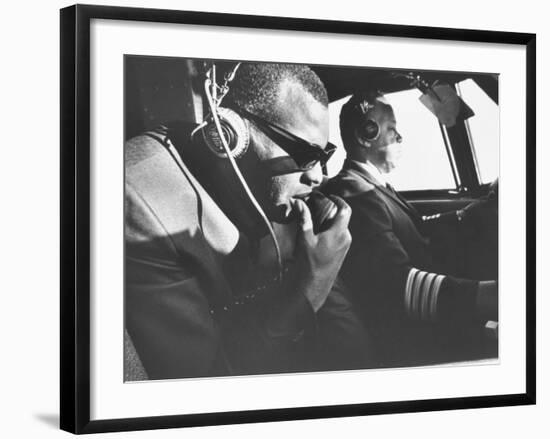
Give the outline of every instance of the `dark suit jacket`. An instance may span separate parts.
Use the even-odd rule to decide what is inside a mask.
[[[336,291],[330,296],[318,317],[310,310],[303,323],[304,335],[296,341],[270,337],[265,328],[265,316],[280,291],[258,274],[250,241],[228,218],[204,188],[204,174],[196,174],[189,165],[194,154],[189,140],[190,126],[177,124],[170,128],[148,133],[129,140],[125,147],[125,238],[126,242],[125,301],[126,328],[149,379],[246,374],[322,369],[327,365],[319,360],[320,345],[338,347],[349,354],[348,362],[341,367],[356,367],[367,350],[363,336],[364,329],[353,313],[345,297]],[[328,330],[329,335],[319,342],[319,335]],[[346,342],[341,344],[338,338],[345,338]],[[176,146],[171,139],[178,139]]]
[[[416,210],[393,190],[381,185],[362,167],[347,159],[342,171],[326,185],[325,191],[340,196],[346,200],[352,209],[350,224],[352,244],[341,273],[345,284],[352,292],[370,333],[376,341],[382,366],[412,365],[441,360],[440,353],[448,350],[441,346],[448,333],[434,329],[434,323],[411,318],[404,304],[404,295],[408,275],[412,268],[429,272],[433,271],[433,264],[428,237],[423,234],[426,225]],[[443,282],[438,303],[439,323],[445,323],[472,309],[477,282],[454,278],[447,276]]]

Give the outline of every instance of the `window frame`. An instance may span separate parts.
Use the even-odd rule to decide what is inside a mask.
[[[446,199],[455,199],[475,197],[481,194],[491,183],[482,183],[473,143],[467,119],[465,120],[457,120],[455,126],[448,128],[440,123],[441,134],[443,139],[456,187],[449,189],[438,189],[406,190],[400,191],[407,199],[431,199],[436,200],[443,197]],[[460,96],[459,84],[455,82],[454,86]]]

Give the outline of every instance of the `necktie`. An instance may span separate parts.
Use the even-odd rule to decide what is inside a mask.
[[[398,194],[394,188],[390,183],[386,183],[386,188],[390,190],[393,194],[397,196],[401,199]]]
[[[415,212],[416,214],[416,211],[412,205],[398,193],[390,183],[386,183],[386,188],[399,200],[409,209]]]

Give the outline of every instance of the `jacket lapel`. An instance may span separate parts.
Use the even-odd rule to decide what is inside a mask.
[[[378,190],[388,197],[395,201],[408,215],[416,219],[420,216],[419,215],[415,208],[404,199],[397,194],[397,192],[393,191],[385,186],[380,184],[367,170],[350,160],[346,159],[344,165],[344,169],[351,171],[371,184]]]

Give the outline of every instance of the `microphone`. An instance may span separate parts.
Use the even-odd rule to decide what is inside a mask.
[[[305,201],[311,213],[313,225],[313,231],[315,235],[326,230],[330,227],[332,221],[337,213],[338,209],[333,201],[322,193],[318,191],[313,191]]]

